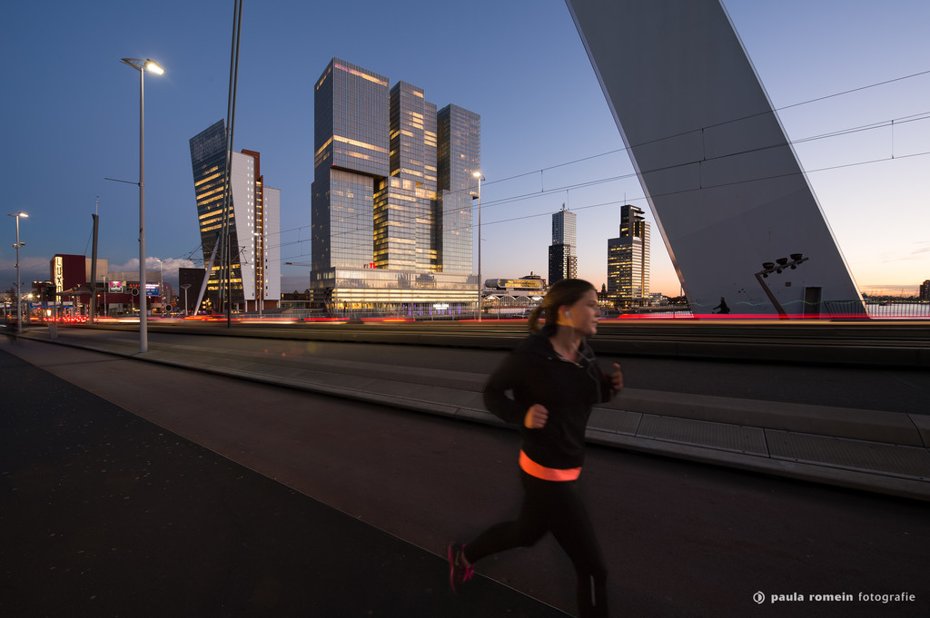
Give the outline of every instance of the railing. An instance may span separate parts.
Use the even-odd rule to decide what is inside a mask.
[[[825,301],[818,313],[805,316],[792,314],[787,319],[807,318],[812,319],[862,319],[885,320],[899,319],[918,320],[930,320],[930,301],[899,301],[865,302],[865,315],[860,313],[862,305],[859,301]],[[644,310],[623,312],[620,317],[627,319],[736,319],[744,318],[751,319],[786,319],[776,313],[768,314],[740,313],[737,306],[731,313],[723,314],[716,312],[696,313],[689,308],[671,307],[664,309],[655,307]]]
[[[880,302],[876,303],[866,302],[866,309],[870,318],[879,319],[930,319],[930,302],[926,301],[905,301],[903,302]]]

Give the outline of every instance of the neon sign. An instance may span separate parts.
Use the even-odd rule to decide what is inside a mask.
[[[56,292],[60,294],[64,290],[63,271],[63,258],[60,256],[55,256],[54,261],[54,279]]]

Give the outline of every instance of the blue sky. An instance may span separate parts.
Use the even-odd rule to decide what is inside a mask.
[[[579,274],[599,285],[606,280],[606,239],[616,235],[621,202],[645,205],[636,177],[597,183],[633,171],[617,130],[566,7],[561,0],[475,0],[466,5],[420,1],[330,3],[245,0],[235,147],[260,150],[266,184],[281,189],[282,257],[308,264],[312,159],[312,85],[331,57],[338,56],[392,78],[417,84],[439,106],[453,102],[482,115],[483,202],[483,274],[487,277],[546,273],[551,215],[565,203],[578,213]],[[0,27],[0,59],[5,84],[0,95],[0,172],[6,187],[5,212],[23,209],[32,215],[23,225],[23,280],[48,277],[48,259],[55,253],[89,253],[91,216],[99,195],[101,222],[100,254],[115,267],[137,265],[137,191],[132,185],[106,182],[105,177],[136,181],[138,170],[138,74],[118,61],[123,57],[153,57],[166,66],[166,76],[146,78],[146,222],[148,255],[160,258],[170,269],[200,255],[188,146],[189,138],[225,115],[232,0],[75,3],[37,0],[10,4]],[[725,0],[725,5],[776,109],[930,69],[928,1],[792,0]],[[930,151],[930,119],[845,136],[796,144],[797,152],[860,289],[911,287],[930,277],[930,155],[908,156]],[[930,111],[930,74],[779,111],[781,120],[792,141]],[[652,246],[654,291],[677,293],[679,286],[657,231]],[[13,223],[9,218],[0,229],[0,289],[14,280]],[[306,288],[306,267],[284,268],[284,289]],[[559,188],[591,182],[586,188]]]

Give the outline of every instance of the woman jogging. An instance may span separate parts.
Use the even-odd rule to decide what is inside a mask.
[[[586,338],[596,333],[599,313],[596,290],[589,282],[577,279],[565,279],[554,284],[528,321],[532,334],[507,357],[490,378],[485,388],[484,398],[487,408],[504,421],[520,425],[523,445],[518,457],[524,494],[518,520],[493,525],[468,544],[449,544],[450,584],[455,592],[473,576],[473,565],[485,556],[520,546],[532,546],[550,530],[572,561],[578,577],[577,592],[578,609],[580,617],[607,616],[606,567],[585,506],[578,492],[577,483],[584,459],[585,429],[594,403],[607,401],[622,389],[624,380],[618,363],[609,377],[599,370]],[[540,317],[546,324],[539,330]]]

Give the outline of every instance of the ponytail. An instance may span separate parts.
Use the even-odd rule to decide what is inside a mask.
[[[592,290],[596,292],[596,288],[589,282],[579,279],[562,279],[551,286],[540,304],[531,313],[528,320],[528,325],[531,332],[541,331],[546,334],[551,336],[557,331],[558,313],[559,307],[572,305],[579,301],[585,294]],[[539,322],[542,317],[545,322],[541,328]]]
[[[529,316],[528,321],[529,330],[534,333],[542,328],[539,324],[540,317],[543,312],[543,306],[544,305],[540,304],[532,310]]]

